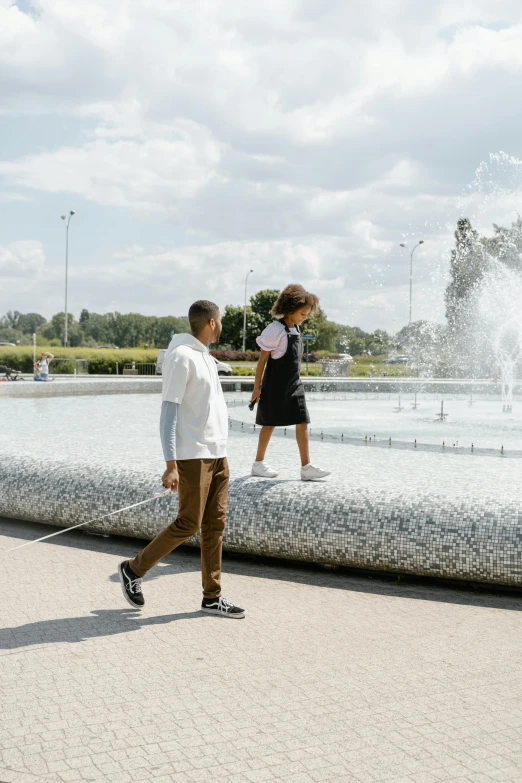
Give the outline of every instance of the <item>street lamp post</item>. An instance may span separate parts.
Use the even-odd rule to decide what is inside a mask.
[[[245,290],[244,307],[243,330],[243,353],[246,349],[246,318],[247,296],[247,284],[249,275],[255,271],[251,269],[247,274],[245,280]]]
[[[67,336],[68,326],[67,299],[68,291],[68,247],[69,225],[71,219],[75,212],[74,210],[71,210],[68,216],[62,215],[61,219],[65,221],[66,229],[66,239],[65,270],[65,314],[64,337],[64,347],[67,347],[68,335]]]
[[[409,311],[409,324],[412,320],[412,294],[413,272],[413,256],[415,249],[419,246],[424,243],[424,240],[420,240],[413,248],[410,253],[410,288]],[[404,248],[409,249],[405,243],[400,243],[400,246]]]

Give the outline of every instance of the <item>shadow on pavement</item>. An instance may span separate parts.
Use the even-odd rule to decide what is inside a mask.
[[[33,645],[40,645],[60,643],[64,642],[75,643],[82,642],[89,639],[110,636],[136,630],[146,626],[161,625],[169,624],[176,621],[210,617],[201,612],[197,611],[149,617],[144,617],[136,610],[130,609],[93,610],[91,615],[40,621],[19,626],[0,629],[0,650],[12,650]]]
[[[223,552],[223,573],[350,591],[436,602],[517,611],[522,611],[522,592],[519,588],[475,583],[432,577],[427,577],[342,567],[332,567],[306,562],[288,561],[267,557]],[[116,536],[105,538],[94,535],[87,535],[80,530],[75,530],[35,545],[40,546],[53,545],[98,552],[114,556],[114,571],[108,578],[115,583],[120,581],[116,570],[119,561],[131,558],[149,542],[145,540]],[[166,576],[200,570],[200,553],[198,547],[182,546],[165,558],[145,576],[144,582]],[[0,535],[10,536],[22,540],[32,540],[58,529],[47,525],[0,518]],[[23,558],[24,549],[12,554]]]

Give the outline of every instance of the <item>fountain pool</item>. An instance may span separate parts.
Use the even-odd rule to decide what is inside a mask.
[[[364,396],[347,394],[342,397],[308,395],[312,434],[322,432],[326,435],[337,436],[343,434],[345,438],[375,438],[379,441],[388,441],[390,437],[393,443],[427,444],[439,446],[444,442],[447,447],[457,443],[460,448],[470,448],[472,443],[477,450],[485,449],[493,451],[519,452],[522,457],[522,403],[517,410],[516,402],[512,412],[503,411],[501,400],[488,398],[474,399],[468,395],[440,396],[419,394],[395,395],[368,394]],[[244,405],[231,408],[231,417],[253,424],[255,417]],[[445,419],[439,420],[442,401]]]
[[[460,448],[488,449],[492,451],[522,452],[522,402],[509,413],[503,412],[501,400],[484,397],[470,401],[469,395],[444,396],[444,411],[447,417],[443,422],[437,420],[441,405],[441,397],[433,394],[401,394],[399,411],[399,396],[387,394],[345,394],[308,394],[312,433],[364,440],[365,437],[385,441],[438,445],[444,442],[448,446],[458,443]],[[21,453],[44,453],[51,456],[58,448],[60,453],[99,459],[119,457],[123,450],[128,453],[139,452],[144,458],[153,459],[159,457],[158,420],[161,401],[159,394],[116,394],[104,397],[93,395],[73,397],[9,398],[1,401],[1,424],[4,446]],[[249,394],[228,394],[230,417],[252,427],[256,414],[248,410]]]
[[[374,569],[515,585],[522,584],[522,509],[519,497],[520,460],[501,459],[494,448],[522,449],[515,403],[513,415],[502,414],[498,400],[477,400],[470,409],[465,398],[446,398],[447,419],[443,424],[434,421],[440,402],[435,396],[417,396],[417,409],[410,408],[414,398],[403,397],[400,413],[396,396],[343,395],[343,399],[309,395],[312,429],[351,436],[362,444],[364,436],[410,440],[408,449],[367,448],[325,440],[312,443],[312,460],[333,471],[328,482],[301,483],[296,447],[292,437],[276,437],[270,447],[270,462],[280,470],[278,479],[269,481],[249,476],[256,442],[247,405],[248,395],[230,395],[230,418],[244,423],[244,430],[230,429],[229,456],[231,479],[229,515],[224,543],[227,550]],[[0,516],[68,527],[145,499],[158,481],[164,467],[158,436],[159,393],[17,398],[8,396],[0,400],[0,416],[3,440],[0,456]],[[94,531],[151,539],[178,512],[175,495],[89,526]],[[413,438],[435,443],[445,437],[478,440],[492,449],[491,455],[467,453],[457,460],[453,450],[428,452],[413,448]],[[197,536],[186,544],[198,545]]]

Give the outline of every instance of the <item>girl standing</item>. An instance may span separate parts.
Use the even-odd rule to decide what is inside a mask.
[[[275,426],[296,426],[296,437],[301,459],[301,480],[318,480],[331,474],[310,464],[308,428],[310,422],[300,372],[303,348],[300,326],[306,318],[318,311],[319,298],[308,292],[300,285],[289,285],[281,292],[272,309],[271,313],[276,320],[265,329],[256,341],[261,349],[261,354],[257,368],[251,403],[259,402],[255,423],[262,427],[259,437],[257,455],[251,471],[252,475],[267,478],[275,478],[279,473],[264,462],[266,451]]]

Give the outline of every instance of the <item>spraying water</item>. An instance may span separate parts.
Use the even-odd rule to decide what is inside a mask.
[[[475,349],[482,352],[487,361],[497,368],[500,374],[503,410],[507,412],[512,411],[515,374],[522,358],[522,311],[520,307],[520,298],[522,294],[522,273],[503,264],[491,259],[490,268],[482,280],[475,299],[475,309],[477,322]]]

